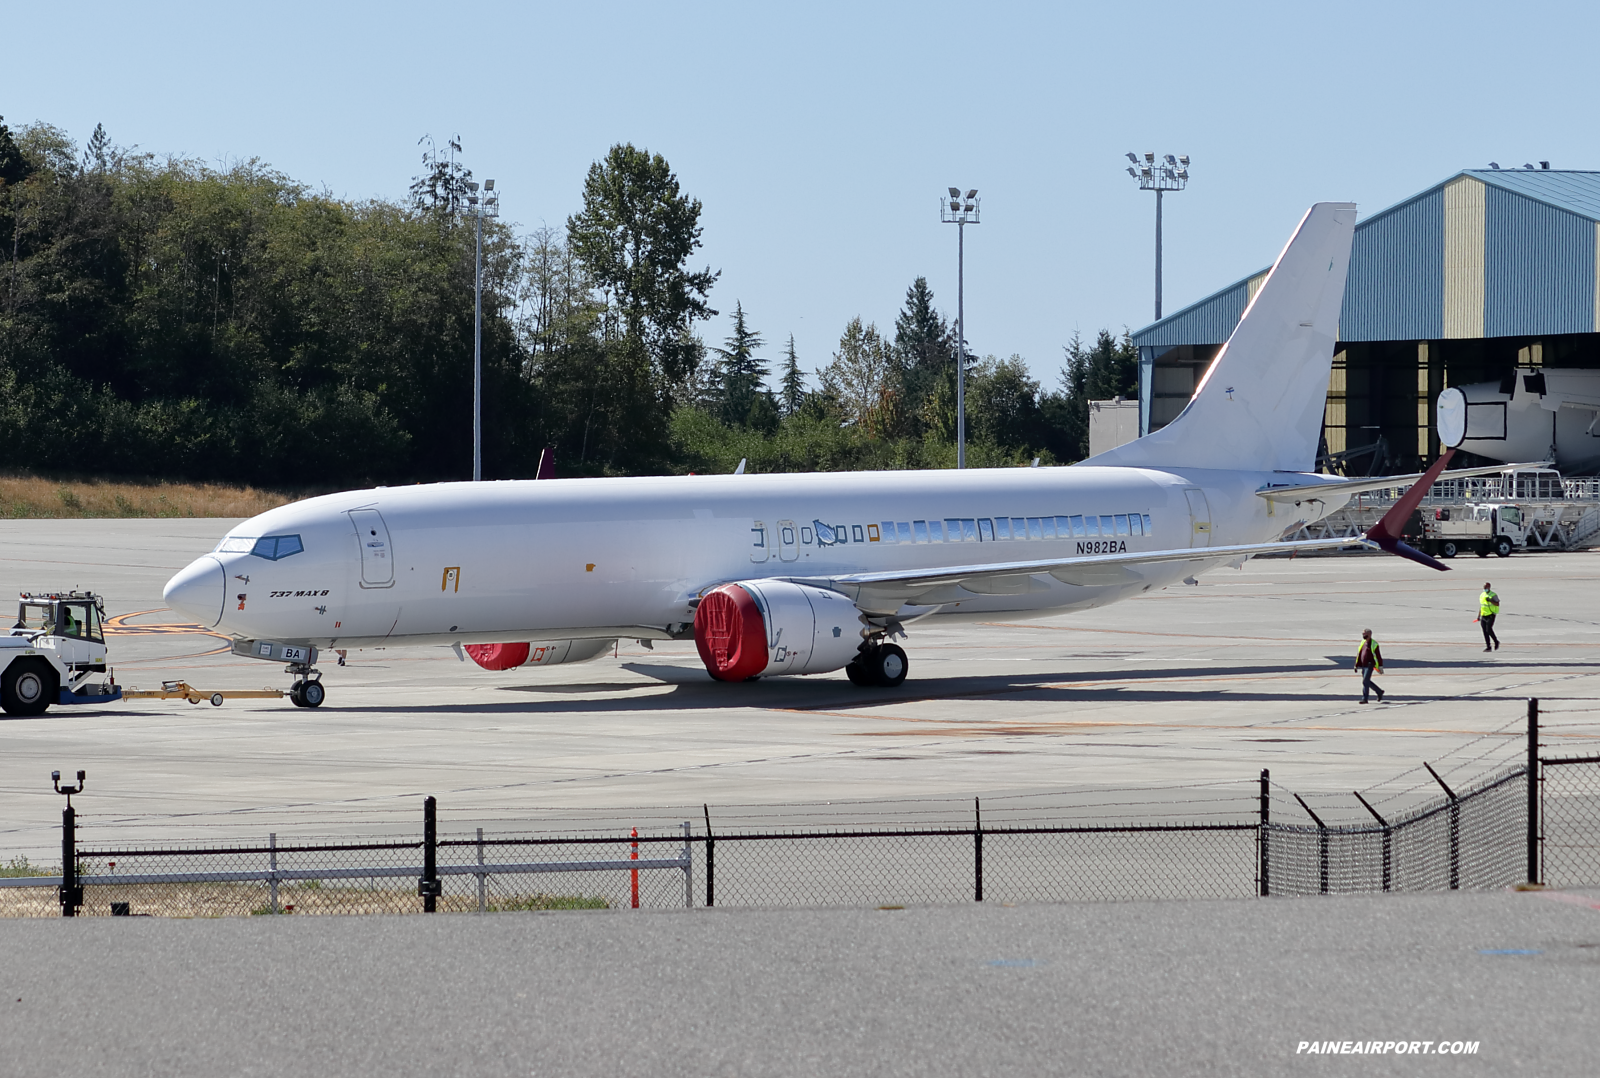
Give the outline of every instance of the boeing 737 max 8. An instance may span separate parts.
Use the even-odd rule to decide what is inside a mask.
[[[164,593],[171,608],[235,639],[235,652],[288,663],[297,677],[292,699],[316,707],[325,697],[314,667],[317,649],[466,644],[480,664],[495,668],[593,659],[619,638],[694,639],[711,677],[724,680],[845,670],[857,684],[898,685],[907,673],[906,653],[892,641],[921,618],[968,619],[1056,614],[1102,606],[1256,554],[1349,545],[1351,540],[1277,542],[1287,528],[1335,510],[1357,491],[1396,484],[1396,479],[1346,480],[1312,474],[1356,213],[1353,204],[1324,203],[1307,213],[1184,411],[1164,429],[1069,468],[692,476],[461,483],[373,489],[318,497],[269,511],[241,524],[169,582]],[[1445,568],[1397,541],[1404,510],[1367,533],[1366,542]],[[1412,507],[1445,462],[1442,458],[1412,490]]]

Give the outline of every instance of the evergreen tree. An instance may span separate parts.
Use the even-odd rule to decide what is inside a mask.
[[[955,344],[952,328],[933,306],[933,295],[925,277],[918,276],[907,291],[904,305],[895,322],[895,349],[908,402],[913,412],[924,412],[946,374],[954,374]]]
[[[768,368],[754,353],[765,344],[758,332],[748,327],[741,303],[737,301],[732,334],[725,341],[725,348],[715,349],[720,358],[721,402],[724,422],[736,425],[744,424],[768,374]]]
[[[110,153],[110,142],[102,123],[97,123],[84,152],[83,165],[85,171],[92,171],[103,174],[108,169]]]
[[[790,333],[780,383],[780,412],[784,419],[798,414],[805,402],[807,394],[803,375],[798,365],[793,335]]]

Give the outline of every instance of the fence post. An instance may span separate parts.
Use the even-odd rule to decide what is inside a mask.
[[[1261,769],[1259,780],[1258,864],[1258,873],[1259,895],[1265,897],[1270,895],[1268,829],[1270,820],[1269,799],[1269,769]]]
[[[1459,889],[1460,842],[1460,807],[1458,797],[1430,765],[1424,760],[1424,766],[1444,791],[1449,801],[1449,868],[1450,876],[1449,889]]]
[[[974,797],[975,825],[974,831],[975,845],[975,902],[982,902],[984,898],[983,883],[983,832],[981,822],[981,809],[980,798]]]
[[[78,883],[76,856],[75,811],[69,801],[63,813],[62,854],[62,885],[58,895],[64,917],[75,917],[84,897],[81,887]]]
[[[632,868],[630,872],[631,881],[631,908],[636,909],[640,908],[639,893],[639,873],[637,868]],[[636,861],[638,857],[637,827],[632,827],[631,836],[633,840],[631,844],[630,860]]]
[[[1359,791],[1353,791],[1353,795],[1377,821],[1382,829],[1381,863],[1382,889],[1385,893],[1391,890],[1392,870],[1392,829],[1385,819],[1369,804]]]
[[[687,820],[682,823],[684,841],[683,854],[685,881],[685,907],[693,909],[692,894],[692,858],[691,835],[691,824]]]
[[[276,915],[280,912],[279,903],[279,885],[276,840],[276,833],[269,833],[269,868],[270,906],[272,914]]]
[[[1539,714],[1537,697],[1528,700],[1527,765],[1527,866],[1529,883],[1538,884],[1541,878],[1539,860],[1541,821],[1541,806],[1540,795],[1542,779],[1540,772],[1539,747]]]
[[[1317,826],[1319,831],[1319,875],[1320,893],[1325,894],[1329,893],[1329,844],[1328,831],[1325,825],[1299,794],[1295,793],[1295,798]]]
[[[423,898],[423,912],[428,913],[436,912],[436,899],[443,892],[437,873],[437,863],[436,798],[430,795],[424,799],[424,830],[423,851],[424,857],[423,874],[418,883],[418,894]]]
[[[710,821],[708,804],[703,804],[706,828],[706,908],[714,908],[714,885],[715,865],[714,858],[715,840]]]
[[[486,913],[486,872],[481,868],[485,863],[483,836],[483,829],[480,825],[476,830],[477,844],[476,848],[479,870],[477,874],[478,892],[478,913]]]

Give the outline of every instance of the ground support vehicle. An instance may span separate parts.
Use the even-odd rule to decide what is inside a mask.
[[[107,672],[107,651],[102,632],[103,600],[92,593],[75,591],[58,593],[22,594],[17,621],[6,636],[0,636],[0,706],[8,715],[37,716],[54,704],[108,703],[121,698],[121,692]]]
[[[1481,557],[1493,553],[1500,557],[1507,557],[1515,550],[1527,548],[1530,524],[1520,506],[1504,503],[1469,503],[1459,508],[1439,508],[1423,518],[1423,536],[1417,546],[1425,552],[1450,559],[1460,553],[1472,552]]]
[[[41,715],[50,707],[144,699],[185,700],[194,705],[206,699],[215,707],[230,699],[279,699],[288,694],[296,706],[319,706],[325,696],[320,681],[308,680],[306,672],[315,658],[315,649],[286,649],[280,644],[272,655],[260,652],[256,642],[247,642],[249,651],[234,650],[255,657],[285,659],[299,679],[289,692],[272,688],[205,692],[183,681],[166,681],[160,690],[122,689],[108,666],[108,651],[103,636],[104,600],[90,592],[22,593],[17,620],[6,635],[0,635],[0,709],[10,716],[25,717]]]

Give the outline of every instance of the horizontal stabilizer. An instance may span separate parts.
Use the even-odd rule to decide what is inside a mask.
[[[1257,496],[1276,502],[1297,503],[1329,496],[1348,495],[1409,485],[1417,482],[1429,473],[1419,472],[1395,476],[1371,477],[1306,484],[1264,487],[1256,492]],[[1443,480],[1497,474],[1507,471],[1551,467],[1551,461],[1517,464],[1500,464],[1441,472],[1433,477],[1429,484]]]

